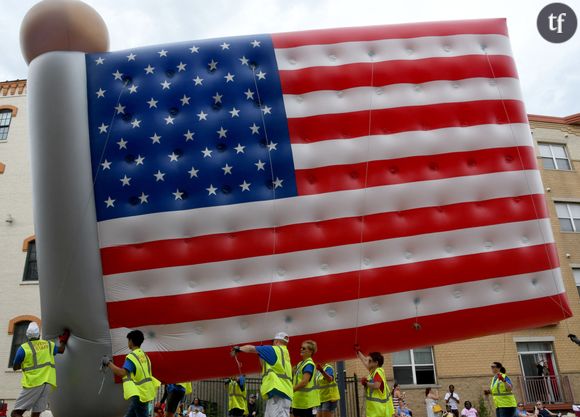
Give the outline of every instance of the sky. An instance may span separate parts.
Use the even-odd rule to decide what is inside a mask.
[[[109,31],[111,50],[127,49],[141,46],[227,36],[294,31],[311,29],[431,21],[507,17],[509,32],[528,113],[563,117],[580,112],[580,28],[568,42],[560,44],[549,43],[540,36],[536,27],[538,12],[551,1],[525,0],[440,0],[436,1],[420,0],[393,1],[389,0],[197,0],[86,0],[104,19]],[[27,78],[27,67],[20,52],[19,37],[20,24],[25,14],[39,0],[1,0],[0,29],[2,36],[0,43],[0,81]],[[566,4],[572,8],[580,19],[580,0],[567,0]]]

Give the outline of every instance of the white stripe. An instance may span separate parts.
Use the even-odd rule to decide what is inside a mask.
[[[336,91],[316,91],[299,95],[283,95],[285,109],[288,118],[298,118],[329,114],[335,114],[413,106],[421,106],[485,100],[522,100],[519,82],[516,78],[471,78],[458,81],[435,81],[419,84],[396,84],[380,87],[359,87]]]
[[[416,131],[385,135],[376,135],[345,139],[338,139],[309,143],[291,144],[295,169],[307,169],[335,165],[354,164],[369,161],[394,159],[414,156],[439,154],[505,147],[522,146],[533,146],[529,125],[525,124],[491,124],[465,127],[455,127],[424,131]]]
[[[405,292],[342,302],[244,316],[193,322],[138,327],[148,336],[142,346],[145,351],[174,351],[229,346],[257,340],[269,340],[278,330],[283,329],[292,336],[352,328],[356,326],[364,326],[493,305],[516,302],[561,294],[564,290],[559,269],[538,272],[450,285],[422,290]],[[113,349],[116,355],[128,352],[126,342],[127,328],[111,329]]]
[[[356,216],[465,202],[531,194],[543,194],[543,188],[539,172],[535,170],[528,171],[513,171],[393,185],[304,196],[282,199],[170,212],[157,213],[103,221],[98,223],[100,243],[101,248],[119,245],[141,243],[149,241],[191,237],[319,221],[330,219]]]
[[[383,267],[517,248],[553,242],[549,219],[543,219],[456,230],[333,247],[203,264],[148,270],[105,276],[104,281],[107,302],[201,292],[280,282]]]
[[[318,45],[311,45],[288,48],[275,48],[276,59],[279,70],[296,70],[310,67],[323,66],[336,66],[355,63],[391,61],[396,60],[412,60],[441,57],[454,57],[466,55],[512,55],[508,36],[491,34],[467,34],[463,35],[439,36],[352,42]]]

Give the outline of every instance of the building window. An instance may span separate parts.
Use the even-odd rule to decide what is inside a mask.
[[[571,166],[570,161],[567,155],[566,148],[563,144],[540,143],[538,144],[542,162],[545,169],[566,170],[571,170]]]
[[[432,347],[426,347],[392,353],[393,368],[395,381],[402,385],[427,385],[436,383],[436,379],[435,370]]]
[[[24,271],[23,281],[38,281],[37,261],[36,256],[35,241],[29,241],[28,244],[28,248],[26,262],[25,266]]]
[[[580,296],[580,268],[572,268],[573,274],[578,292]]]
[[[555,204],[559,222],[562,231],[580,232],[580,203],[561,203],[557,202]]]
[[[12,110],[8,110],[4,109],[0,111],[0,141],[3,141],[7,139],[8,135],[9,128],[12,116]]]
[[[12,368],[13,361],[17,351],[20,346],[27,341],[26,335],[26,331],[30,322],[31,321],[20,321],[14,325],[13,336],[12,341],[12,345],[10,353],[8,367]]]
[[[558,371],[556,365],[556,361],[552,342],[546,341],[532,341],[530,342],[517,342],[517,349],[523,377],[523,393],[525,402],[540,401],[547,403],[555,403],[566,402],[565,394],[563,391],[558,378]]]

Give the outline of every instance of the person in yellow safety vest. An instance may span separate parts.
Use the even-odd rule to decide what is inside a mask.
[[[226,380],[226,384],[228,387],[228,412],[230,417],[240,417],[248,415],[247,396],[245,382],[245,376],[242,375],[238,377],[233,377]]]
[[[488,396],[491,392],[496,409],[496,417],[515,417],[517,408],[517,402],[513,393],[513,385],[511,379],[506,375],[506,371],[500,362],[493,362],[491,365],[491,370],[494,376],[491,381],[490,389],[483,392]]]
[[[332,417],[340,399],[340,394],[337,383],[334,376],[334,368],[329,364],[322,365],[317,364],[318,375],[317,379],[317,383],[319,390],[321,404],[317,413],[317,417]]]
[[[180,382],[182,383],[170,384],[166,384],[163,396],[160,402],[162,405],[166,400],[167,402],[164,415],[167,417],[174,417],[179,404],[183,400],[184,396],[192,393],[192,386],[191,382]]]
[[[149,402],[153,401],[160,383],[152,374],[151,362],[148,356],[141,348],[144,338],[143,333],[139,330],[133,330],[127,334],[128,344],[128,348],[132,351],[126,357],[125,361],[122,368],[115,365],[108,356],[104,356],[102,360],[103,366],[109,367],[115,375],[122,378],[123,386],[124,398],[131,401],[126,416],[137,417],[149,417],[148,410]]]
[[[384,359],[383,355],[378,352],[371,352],[367,358],[357,347],[357,355],[362,362],[369,371],[369,375],[361,380],[361,384],[365,387],[366,411],[366,417],[392,417],[394,414],[394,409],[390,389],[387,382],[383,368]]]
[[[317,345],[315,341],[311,340],[307,340],[302,343],[300,350],[301,362],[296,366],[294,374],[293,383],[294,395],[292,401],[292,415],[295,417],[312,417],[314,408],[320,405],[319,391],[315,383],[316,379],[314,377],[316,366],[312,358],[317,350]]]
[[[255,346],[251,345],[237,346],[232,349],[234,356],[240,352],[257,354],[261,360],[262,370],[262,383],[260,391],[263,398],[267,399],[264,417],[289,417],[291,401],[293,397],[292,372],[292,367],[287,346],[289,342],[289,337],[287,333],[280,332],[275,335],[272,345]]]
[[[37,417],[48,408],[48,395],[51,389],[56,388],[55,355],[64,353],[70,333],[66,328],[64,332],[59,338],[58,347],[54,342],[40,339],[40,328],[35,322],[31,322],[26,331],[27,342],[19,346],[13,361],[13,371],[22,370],[22,383],[23,389],[16,401],[10,417],[22,417],[25,411],[30,410],[32,417]]]

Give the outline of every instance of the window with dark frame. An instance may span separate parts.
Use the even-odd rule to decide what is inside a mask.
[[[544,143],[538,143],[539,151],[543,166],[545,169],[560,170],[571,170],[571,164],[564,144]]]
[[[26,261],[24,270],[23,281],[29,282],[30,281],[38,281],[37,260],[36,256],[35,241],[33,240],[28,243],[28,248]]]
[[[4,110],[0,110],[0,141],[4,141],[7,140],[8,134],[9,129],[12,116],[12,110],[2,109]]]
[[[21,345],[27,341],[26,332],[27,328],[31,321],[20,321],[14,325],[12,344],[9,359],[8,367],[12,368],[14,358],[18,349]]]
[[[434,360],[432,347],[424,347],[404,351],[396,352],[392,354],[393,369],[395,381],[401,385],[430,385],[436,383],[436,378]]]

